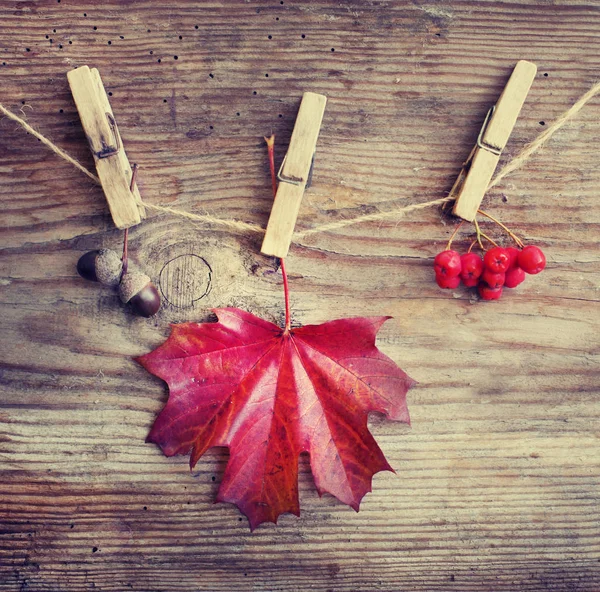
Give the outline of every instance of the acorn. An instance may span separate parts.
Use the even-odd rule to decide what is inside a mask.
[[[104,285],[115,287],[119,284],[121,278],[123,267],[122,262],[119,256],[115,251],[108,249],[102,249],[90,251],[81,256],[77,264],[77,271],[82,278],[92,281],[97,281]]]
[[[138,272],[127,272],[121,279],[119,286],[119,295],[123,303],[129,303],[137,315],[145,317],[150,317],[154,315],[158,312],[161,303],[159,293],[148,275]]]

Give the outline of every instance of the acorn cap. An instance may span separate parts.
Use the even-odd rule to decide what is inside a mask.
[[[95,263],[95,271],[98,281],[104,285],[116,287],[120,281],[123,267],[121,259],[115,251],[108,249],[102,249],[98,251]]]
[[[122,302],[127,303],[138,293],[149,284],[151,283],[150,277],[145,274],[138,272],[127,272],[121,279],[119,286],[119,295]]]

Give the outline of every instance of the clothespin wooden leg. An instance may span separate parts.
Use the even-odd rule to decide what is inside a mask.
[[[261,252],[268,255],[272,255],[282,258],[287,255],[303,195],[309,182],[310,172],[327,98],[323,95],[307,92],[303,96],[288,150],[278,174],[279,184],[263,242]]]
[[[478,138],[477,143],[459,176],[452,190],[458,194],[453,210],[454,214],[471,222],[475,217],[500,158],[501,153],[509,138],[536,74],[537,68],[535,64],[522,60],[517,63],[510,78],[496,104],[490,110],[485,120]]]
[[[91,149],[93,153],[97,171],[108,203],[112,218],[117,228],[124,229],[138,224],[145,215],[144,207],[139,205],[141,199],[137,186],[130,190],[131,170],[108,98],[98,71],[87,66],[82,66],[69,72],[67,76],[74,99]]]

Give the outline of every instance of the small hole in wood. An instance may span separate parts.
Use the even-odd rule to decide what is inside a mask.
[[[268,35],[268,39],[271,40],[272,39],[272,35]]]
[[[83,16],[86,17],[87,17],[87,13],[83,13]]]
[[[60,49],[64,48],[63,47],[62,43],[61,45],[60,43],[58,47],[60,48],[58,49]]]
[[[173,60],[178,60],[178,56],[176,55],[172,57],[175,59]]]
[[[545,121],[540,121],[539,124],[543,126],[545,125]]]
[[[72,45],[72,41],[70,39],[68,43],[70,44],[68,45]]]
[[[279,118],[283,118],[283,115],[281,114],[278,115]]]
[[[167,99],[163,99],[163,103],[167,103]]]
[[[179,34],[179,39],[181,40],[184,38],[180,35]]]
[[[99,28],[96,26],[94,26],[93,29],[95,31]]]
[[[46,35],[45,38],[48,39],[49,39],[49,35]]]
[[[118,37],[123,40],[124,38],[125,40],[125,37],[121,35]]]
[[[213,130],[211,129],[214,129],[214,127],[215,126],[211,125],[210,124],[209,129]]]
[[[305,39],[306,37],[305,33],[304,35],[303,33],[301,36],[302,39]]]
[[[153,55],[153,50],[150,50],[149,53],[151,55]]]
[[[55,33],[58,31],[55,29],[53,29],[53,32]]]
[[[26,101],[24,100],[21,101],[22,105],[25,105]]]
[[[257,91],[253,91],[253,95],[257,95]]]
[[[149,29],[147,29],[147,33],[150,33],[152,31]]]
[[[59,112],[60,113],[62,114],[64,111],[63,109],[60,109]]]
[[[49,39],[49,42],[52,43],[53,43],[53,39]]]
[[[92,549],[92,552],[95,553],[99,550],[97,546],[96,548],[95,545]],[[59,1],[61,0],[57,0]]]
[[[331,52],[335,52],[335,48],[331,48]]]
[[[214,78],[214,74],[213,73],[209,73],[209,77],[212,79]]]
[[[109,91],[108,94],[108,96],[113,96],[113,95],[112,91]]]
[[[158,58],[157,63],[161,63],[161,59],[159,59]]]
[[[26,48],[26,52],[30,52],[31,51],[30,48]]]
[[[112,45],[112,41],[109,40],[107,43],[108,45]]]
[[[544,73],[544,77],[548,77],[550,75],[548,73]]]
[[[196,30],[200,28],[199,27],[198,25],[195,25],[195,28]]]
[[[236,116],[238,116],[239,118],[240,114],[239,111],[238,113],[237,111]],[[4,63],[3,64],[4,66]]]
[[[268,78],[269,76],[268,72],[267,74],[266,72],[265,77]]]

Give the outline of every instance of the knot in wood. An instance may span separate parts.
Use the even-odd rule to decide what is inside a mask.
[[[193,254],[184,254],[169,260],[163,267],[160,273],[159,280],[160,291],[165,301],[178,308],[193,308],[195,303],[209,294],[212,282],[212,269],[208,262],[201,256]]]

